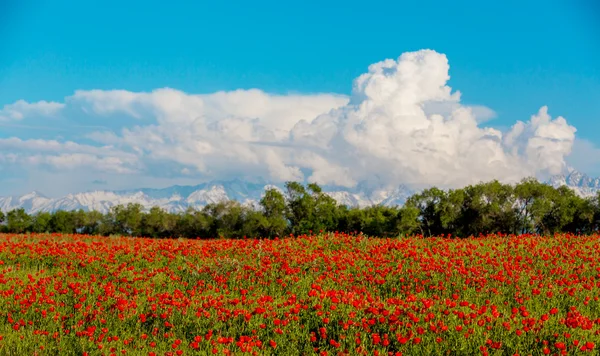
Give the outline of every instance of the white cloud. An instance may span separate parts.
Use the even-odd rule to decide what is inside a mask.
[[[300,123],[292,130],[292,139],[296,144],[327,149],[327,162],[351,168],[350,175],[355,181],[370,180],[377,174],[381,183],[390,184],[401,182],[416,186],[457,186],[493,179],[514,181],[526,176],[556,173],[565,168],[565,157],[569,154],[573,143],[575,129],[567,124],[563,118],[551,119],[544,108],[527,123],[519,122],[506,134],[492,128],[481,127],[472,108],[460,105],[460,92],[454,92],[447,86],[449,65],[445,56],[433,51],[426,50],[403,54],[397,61],[389,60],[371,65],[368,73],[361,75],[355,82],[351,104],[317,119],[310,124]],[[322,181],[333,181],[334,175],[317,171]]]
[[[134,154],[118,150],[110,146],[96,146],[84,145],[70,141],[64,142],[53,140],[42,140],[38,139],[28,140],[14,138],[0,139],[0,163],[24,166],[36,166],[43,165],[55,170],[70,170],[84,169],[99,172],[132,173],[138,171],[141,167],[138,157]]]
[[[154,120],[161,124],[180,124],[185,125],[202,123],[220,126],[227,125],[223,120],[241,119],[248,120],[256,119],[252,125],[256,124],[267,127],[274,138],[285,138],[289,130],[300,120],[311,120],[322,113],[346,104],[348,100],[347,96],[330,94],[298,95],[271,95],[257,89],[232,91],[201,95],[192,95],[173,89],[165,88],[146,93],[135,93],[122,90],[103,91],[99,90],[78,91],[66,100],[69,105],[79,107],[85,112],[103,115],[122,113],[139,119]],[[229,128],[236,126],[236,122],[230,122]]]
[[[493,119],[497,117],[497,113],[493,110],[485,106],[479,105],[474,105],[469,107],[471,108],[473,114],[476,118],[476,120],[480,123],[486,122]]]
[[[545,106],[528,121],[517,121],[506,133],[483,124],[496,116],[494,111],[482,105],[463,105],[460,100],[461,94],[448,86],[449,65],[445,56],[434,51],[424,50],[404,54],[396,60],[388,59],[370,66],[367,72],[355,80],[351,97],[332,94],[294,95],[272,95],[256,89],[195,95],[168,88],[139,93],[122,90],[104,91],[100,90],[78,91],[62,104],[53,103],[54,107],[64,108],[63,113],[82,115],[94,124],[110,115],[123,115],[137,119],[136,124],[118,131],[108,130],[91,133],[85,137],[104,146],[84,145],[80,143],[36,140],[24,141],[17,139],[0,140],[0,151],[4,152],[4,161],[19,159],[35,164],[74,170],[83,167],[155,177],[170,176],[188,179],[216,179],[242,175],[276,181],[303,180],[348,186],[364,180],[385,185],[407,184],[417,187],[432,185],[452,187],[493,179],[513,181],[532,175],[555,174],[566,168],[565,158],[571,153],[576,130],[561,117],[552,120]]]
[[[70,152],[89,153],[105,155],[117,152],[112,146],[104,146],[102,147],[86,145],[81,144],[70,141],[62,142],[55,140],[47,140],[35,139],[23,140],[19,138],[14,137],[5,139],[0,138],[0,150],[8,150],[54,152]]]
[[[128,165],[136,164],[135,159],[128,159],[121,157],[116,157],[112,156],[106,157],[99,157],[94,155],[77,153],[79,154],[42,155],[38,155],[28,156],[24,161],[24,163],[33,165],[46,164],[58,170],[71,170],[75,168],[91,168],[102,172],[125,173],[135,173],[134,169],[128,167]]]
[[[55,102],[41,101],[34,103],[29,103],[23,100],[20,100],[12,104],[4,105],[0,112],[0,121],[17,120],[38,116],[42,116],[46,117],[55,115],[58,112],[64,107],[64,104]]]
[[[189,175],[192,169],[205,176],[216,178],[226,175],[243,173],[262,176],[279,181],[304,179],[299,167],[289,163],[294,150],[271,145],[289,142],[289,132],[298,121],[310,122],[322,113],[347,104],[348,98],[341,95],[324,94],[304,95],[271,95],[258,90],[241,90],[204,95],[191,95],[172,89],[161,89],[148,93],[133,93],[121,91],[80,91],[66,101],[71,105],[78,106],[97,115],[108,115],[121,112],[140,119],[147,124],[125,129],[118,135],[111,131],[96,132],[86,136],[101,143],[127,148],[150,160],[175,162],[183,166],[185,174]]]

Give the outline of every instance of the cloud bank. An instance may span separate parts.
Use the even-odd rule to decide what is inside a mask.
[[[484,106],[468,106],[461,103],[461,94],[448,86],[450,68],[446,56],[431,50],[403,53],[397,60],[388,59],[369,66],[368,71],[355,79],[351,96],[331,94],[312,94],[274,95],[255,89],[195,95],[168,88],[147,92],[80,90],[60,103],[19,101],[0,110],[0,120],[25,120],[29,117],[64,116],[88,125],[102,125],[108,120],[132,123],[118,128],[91,132],[79,141],[0,139],[0,166],[22,165],[53,170],[111,172],[115,174],[136,176],[186,177],[199,180],[261,177],[270,181],[304,180],[350,187],[363,180],[379,186],[396,186],[401,183],[417,188],[431,185],[453,187],[494,179],[513,182],[527,176],[541,176],[560,173],[566,168],[565,159],[572,150],[576,131],[563,117],[551,118],[547,107],[542,107],[528,119],[516,122],[505,132],[485,126],[485,122],[495,116],[494,111]]]
[[[41,101],[34,103],[29,103],[23,100],[19,100],[12,104],[5,105],[0,111],[0,121],[20,120],[34,116],[52,116],[64,108],[64,104],[53,102]]]

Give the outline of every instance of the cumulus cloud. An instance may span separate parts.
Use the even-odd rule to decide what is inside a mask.
[[[33,103],[29,103],[23,100],[20,100],[12,104],[4,105],[0,112],[0,121],[16,120],[20,120],[31,117],[40,116],[46,117],[55,115],[58,112],[64,107],[64,104],[55,102],[41,101]]]
[[[481,127],[473,108],[460,105],[460,92],[454,92],[447,84],[449,77],[449,65],[445,55],[428,50],[403,54],[398,60],[387,60],[371,65],[368,72],[356,79],[350,104],[314,120],[310,123],[299,122],[291,132],[292,140],[300,146],[320,148],[321,157],[334,164],[352,168],[351,175],[354,180],[372,180],[376,171],[383,184],[401,182],[414,186],[459,186],[484,180],[496,179],[514,181],[526,176],[557,173],[565,168],[565,157],[570,153],[576,129],[568,124],[564,118],[551,119],[545,106],[527,122],[518,122],[506,133],[487,127]],[[331,175],[317,170],[316,174],[325,182],[335,179]]]
[[[118,146],[130,150],[150,160],[175,162],[184,167],[180,171],[189,176],[192,169],[203,176],[213,178],[241,174],[260,176],[278,181],[300,180],[304,178],[299,166],[289,164],[295,149],[275,145],[288,142],[290,129],[299,121],[310,122],[322,113],[346,105],[349,99],[345,96],[328,94],[300,95],[271,95],[258,90],[241,90],[203,95],[191,95],[172,89],[160,89],[149,93],[133,93],[121,91],[80,91],[66,100],[70,105],[78,106],[97,115],[126,114],[140,119],[146,124],[122,130],[119,134],[108,131],[92,133],[87,137],[103,144]]]
[[[407,184],[416,188],[431,185],[453,187],[493,179],[512,182],[527,176],[559,173],[566,168],[565,160],[573,146],[576,130],[562,117],[552,118],[545,106],[527,120],[517,122],[505,132],[484,125],[497,114],[483,105],[465,105],[461,103],[461,94],[448,86],[450,66],[445,55],[429,50],[404,53],[397,59],[388,59],[374,64],[354,81],[351,97],[332,94],[292,95],[272,95],[256,89],[195,95],[168,88],[139,93],[122,90],[102,90],[78,91],[62,104],[43,102],[52,107],[45,114],[52,115],[61,109],[63,115],[77,114],[87,118],[90,124],[101,124],[104,117],[120,115],[136,119],[135,124],[116,130],[97,131],[85,136],[95,144],[84,145],[76,142],[0,140],[0,149],[14,159],[16,155],[32,164],[43,164],[66,169],[75,169],[80,166],[148,176],[169,174],[190,179],[217,179],[235,176],[260,177],[273,181],[304,180],[350,187],[362,181],[389,186]],[[1,115],[15,119],[23,118],[13,112],[26,112],[18,102],[4,107]]]
[[[84,112],[105,115],[120,113],[129,115],[135,118],[156,121],[160,124],[178,124],[185,125],[201,123],[231,130],[238,127],[237,120],[243,120],[241,131],[244,127],[250,131],[237,133],[244,135],[265,126],[274,138],[282,139],[286,137],[290,129],[300,120],[311,120],[322,113],[346,104],[348,100],[347,96],[331,94],[297,95],[271,95],[257,89],[232,91],[201,95],[190,95],[174,89],[165,88],[146,93],[135,93],[123,90],[101,91],[103,90],[78,91],[66,100],[69,105],[81,108]]]

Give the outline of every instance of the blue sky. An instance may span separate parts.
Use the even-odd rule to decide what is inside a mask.
[[[30,104],[42,101],[64,103],[77,91],[107,91],[118,89],[133,93],[149,92],[166,87],[188,94],[209,94],[214,92],[256,88],[270,95],[280,96],[328,93],[344,96],[352,95],[353,81],[368,70],[369,65],[389,58],[396,59],[403,53],[431,49],[446,56],[449,63],[450,87],[461,92],[461,105],[484,106],[496,113],[485,125],[505,132],[518,120],[526,121],[545,104],[551,117],[562,116],[577,129],[573,152],[579,156],[567,159],[568,164],[595,174],[600,173],[600,162],[592,157],[600,146],[600,15],[600,7],[593,0],[507,1],[493,3],[477,1],[368,1],[307,1],[294,3],[277,1],[126,1],[7,1],[0,3],[0,108],[22,100]],[[91,189],[93,181],[107,181],[109,188],[128,187],[137,182],[159,185],[241,174],[233,170],[211,169],[209,158],[199,162],[170,162],[154,157],[136,163],[136,180],[121,171],[94,180],[74,169],[70,183],[62,187],[43,182],[61,177],[59,170],[51,164],[37,164],[46,151],[24,153],[13,144],[4,144],[4,154],[13,153],[24,159],[28,157],[30,164],[4,163],[5,182],[0,194],[40,189],[51,194],[61,194],[71,189]],[[112,133],[122,139],[121,132],[161,120],[153,110],[144,111],[149,117],[140,123],[139,115],[126,110],[90,114],[67,104],[59,115],[33,114],[0,122],[0,138],[7,139],[71,142],[87,146],[85,153],[105,157],[105,153],[90,153],[88,148],[109,146],[108,141],[97,140],[99,133]],[[175,165],[176,172],[199,171],[184,177],[174,173],[163,176],[152,170],[163,165]],[[282,158],[280,164],[304,172],[306,167]],[[126,154],[136,153],[136,148],[121,143],[113,145]],[[48,176],[42,181],[31,178],[35,174]],[[262,156],[256,159],[260,166],[269,160]],[[246,167],[255,175],[262,171],[258,168]],[[354,170],[337,161],[340,167]]]

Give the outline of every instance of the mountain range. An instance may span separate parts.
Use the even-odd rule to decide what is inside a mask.
[[[600,190],[600,177],[596,178],[593,178],[583,173],[573,170],[569,174],[563,175],[558,175],[551,177],[547,183],[555,187],[557,187],[565,185],[574,190],[577,195],[584,197],[588,197],[595,196]]]
[[[43,211],[70,210],[95,210],[105,213],[113,206],[121,204],[138,203],[147,208],[157,206],[169,212],[176,212],[185,211],[188,207],[199,208],[211,203],[229,200],[235,200],[247,205],[255,204],[260,200],[266,189],[270,188],[283,189],[283,185],[276,185],[265,183],[255,183],[237,179],[229,181],[214,181],[193,186],[173,186],[161,189],[144,189],[113,191],[100,190],[71,194],[58,198],[49,198],[36,191],[21,196],[5,197],[0,197],[0,211],[9,211],[13,209],[22,208],[31,214]],[[360,183],[355,188],[330,187],[323,187],[323,191],[343,205],[363,207],[378,204],[389,206],[402,205],[414,192],[402,184],[394,189],[381,189],[369,187],[366,183]],[[550,177],[547,183],[555,187],[566,185],[572,189],[579,195],[585,197],[592,196],[600,192],[600,178],[592,178],[582,173],[572,170],[569,174]]]
[[[200,208],[212,203],[229,200],[235,200],[246,205],[256,204],[262,197],[266,189],[273,188],[283,191],[284,186],[265,183],[254,183],[236,179],[229,181],[214,181],[193,186],[173,186],[161,189],[144,189],[116,191],[100,190],[71,194],[58,198],[49,198],[36,191],[21,196],[5,197],[0,197],[0,210],[7,211],[18,208],[24,208],[29,214],[44,211],[67,210],[95,210],[105,213],[113,206],[121,204],[138,203],[147,208],[157,206],[169,212],[177,212],[184,211],[189,207]],[[375,204],[396,205],[402,205],[413,192],[404,186],[391,190],[375,189],[369,188],[363,183],[351,189],[347,189],[336,187],[323,187],[324,191],[342,204],[361,207]]]

